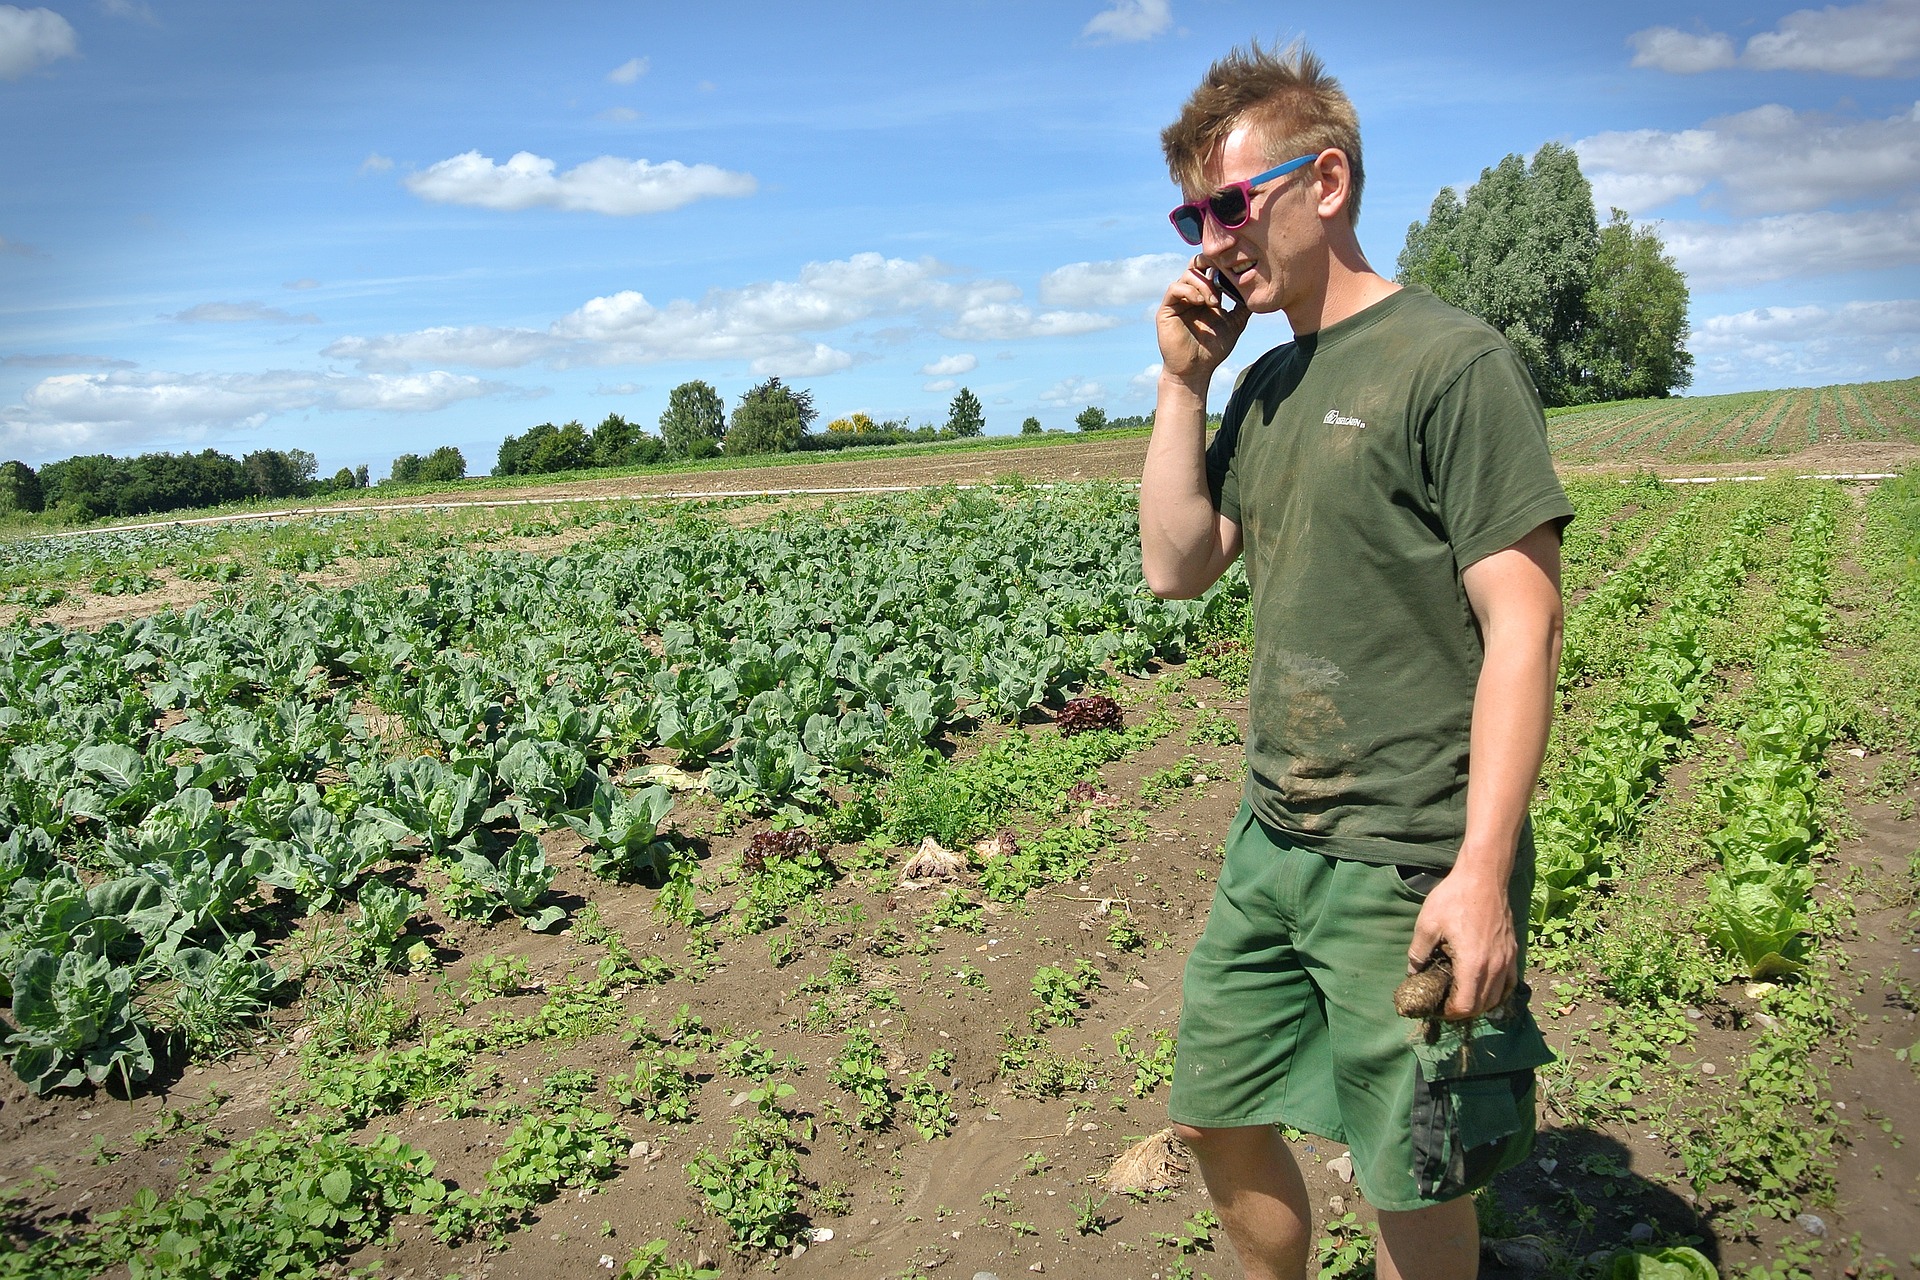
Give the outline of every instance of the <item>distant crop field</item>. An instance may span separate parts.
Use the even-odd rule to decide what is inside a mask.
[[[1563,412],[1549,419],[1549,438],[1556,459],[1563,463],[1731,461],[1793,454],[1824,445],[1884,441],[1920,443],[1920,379],[1658,400],[1624,401]]]

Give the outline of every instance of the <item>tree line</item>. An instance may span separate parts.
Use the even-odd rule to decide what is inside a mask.
[[[305,450],[258,450],[237,458],[209,448],[195,454],[150,453],[122,459],[104,454],[76,456],[35,469],[18,460],[0,463],[0,515],[47,511],[68,522],[141,515],[256,498],[302,497],[368,485],[367,467],[343,468],[331,478],[318,479],[316,456]]]
[[[614,413],[590,431],[578,420],[562,424],[544,423],[502,441],[493,476],[534,475],[593,468],[643,465],[714,457],[830,450],[977,437],[984,433],[985,411],[976,395],[963,386],[951,400],[945,425],[909,426],[906,419],[877,422],[863,412],[832,420],[815,432],[818,413],[811,390],[793,387],[775,375],[747,390],[729,414],[720,392],[705,380],[690,380],[672,388],[655,436]]]

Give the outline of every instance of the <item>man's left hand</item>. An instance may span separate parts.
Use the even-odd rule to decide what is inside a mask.
[[[1430,892],[1417,919],[1409,952],[1409,974],[1422,969],[1436,944],[1445,942],[1453,968],[1453,980],[1443,1015],[1449,1020],[1463,1020],[1487,1014],[1503,1004],[1518,982],[1517,942],[1505,884],[1486,877],[1473,877],[1456,867]]]

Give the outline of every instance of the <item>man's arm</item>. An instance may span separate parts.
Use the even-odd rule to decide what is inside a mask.
[[[1207,393],[1213,374],[1243,332],[1250,314],[1244,306],[1231,313],[1220,310],[1217,292],[1200,271],[1198,260],[1168,287],[1156,319],[1162,361],[1154,428],[1143,473],[1140,500],[1140,521],[1144,575],[1151,590],[1162,598],[1191,598],[1200,595],[1218,579],[1241,550],[1240,526],[1214,509],[1207,482],[1205,418]]]
[[[1462,580],[1483,636],[1484,659],[1472,711],[1465,838],[1453,869],[1429,895],[1416,923],[1409,961],[1423,962],[1436,942],[1445,940],[1452,958],[1455,978],[1445,1015],[1456,1020],[1484,1014],[1501,1004],[1517,982],[1517,947],[1507,893],[1521,829],[1544,756],[1554,702],[1561,646],[1560,541],[1557,527],[1550,523],[1537,527],[1515,544],[1467,567]]]

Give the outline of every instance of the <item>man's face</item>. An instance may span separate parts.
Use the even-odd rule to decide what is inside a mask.
[[[1320,234],[1316,210],[1310,194],[1315,178],[1314,167],[1308,166],[1265,184],[1251,193],[1248,220],[1238,228],[1224,229],[1211,217],[1204,218],[1200,256],[1232,282],[1253,313],[1269,313],[1287,308],[1304,287],[1300,269]],[[1204,169],[1215,190],[1228,183],[1250,178],[1272,167],[1263,144],[1255,130],[1243,125],[1232,131]]]

